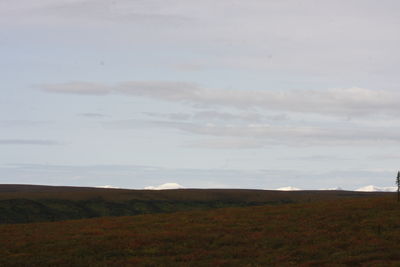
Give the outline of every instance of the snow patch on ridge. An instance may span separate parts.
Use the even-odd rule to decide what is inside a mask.
[[[378,187],[373,185],[369,185],[357,189],[354,191],[363,192],[393,192],[397,190],[397,187]]]
[[[96,186],[96,188],[100,188],[113,189],[120,189],[120,187],[116,187],[111,185],[104,185],[102,186]]]
[[[296,191],[303,190],[295,187],[289,186],[286,187],[283,187],[275,189],[275,190],[282,191]]]
[[[167,183],[157,186],[148,186],[143,189],[147,190],[158,190],[175,189],[181,189],[185,188],[181,185],[176,183]]]
[[[334,191],[336,191],[334,190],[339,191],[343,190],[343,188],[339,187],[334,187],[332,188],[326,188],[320,189],[318,190],[331,191],[329,190]]]

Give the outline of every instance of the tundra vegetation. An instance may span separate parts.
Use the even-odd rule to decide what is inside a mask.
[[[400,209],[394,193],[364,194],[345,192],[283,192],[275,196],[273,192],[268,192],[272,199],[291,199],[292,203],[284,203],[269,205],[197,209],[165,213],[147,214],[132,216],[110,217],[22,224],[0,224],[0,266],[189,266],[365,266],[400,266]],[[267,198],[257,190],[225,190],[183,191],[141,192],[143,200],[148,193],[153,197],[175,199],[188,200],[233,198],[250,201]],[[33,199],[32,192],[20,193]],[[103,198],[112,201],[110,196]]]
[[[260,190],[226,189],[196,189],[162,190],[158,191],[152,190],[135,190],[68,187],[34,186],[30,185],[0,185],[0,223],[20,223],[54,221],[100,217],[105,216],[124,216],[155,213],[162,213],[188,210],[267,205],[277,205],[281,204],[306,202],[318,200],[379,195],[379,193],[363,193],[344,191],[309,191],[287,192]]]

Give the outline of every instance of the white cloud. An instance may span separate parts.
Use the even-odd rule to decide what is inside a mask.
[[[167,183],[157,186],[147,186],[143,189],[150,190],[159,190],[176,189],[183,189],[184,187],[176,183]]]
[[[220,142],[221,145],[225,145],[237,143],[239,147],[247,143],[251,147],[261,147],[273,144],[287,144],[300,146],[307,145],[372,145],[376,145],[396,143],[400,143],[400,137],[395,129],[383,128],[359,127],[338,127],[326,126],[322,127],[310,126],[291,126],[263,124],[231,124],[199,123],[181,122],[153,121],[142,124],[155,127],[163,127],[175,129],[199,135],[216,137],[225,139],[217,140],[199,141],[199,143],[205,142],[211,144]],[[137,126],[139,122],[135,121],[121,121],[112,123],[110,125],[129,128]]]
[[[345,116],[363,116],[375,114],[400,115],[400,107],[397,101],[400,97],[400,92],[389,90],[375,90],[355,87],[347,88],[336,88],[324,90],[236,90],[203,88],[196,84],[185,82],[157,81],[130,81],[111,86],[102,84],[83,82],[73,82],[61,84],[45,84],[38,86],[48,92],[94,95],[121,94],[137,97],[144,97],[166,101],[188,104],[199,107],[228,107],[240,109],[258,108],[264,110],[286,112],[308,113],[324,115]]]

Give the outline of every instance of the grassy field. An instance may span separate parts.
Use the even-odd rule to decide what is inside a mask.
[[[152,214],[123,217],[106,217],[71,221],[0,225],[0,266],[200,266],[400,266],[400,205],[395,200],[394,194],[388,194],[382,197],[374,197],[315,201],[289,204],[188,211],[164,214]]]
[[[164,190],[160,191],[148,190],[129,190],[74,187],[62,187],[19,185],[0,185],[0,224],[9,223],[20,223],[54,221],[100,217],[105,216],[124,216],[144,214],[174,212],[179,211],[228,207],[239,207],[267,205],[278,205],[288,203],[299,203],[325,200],[384,195],[381,193],[367,193],[343,191],[309,191],[287,192],[260,190],[226,189],[204,189]]]

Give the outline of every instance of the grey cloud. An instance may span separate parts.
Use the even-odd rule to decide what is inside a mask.
[[[208,67],[204,64],[186,63],[182,64],[178,64],[173,67],[176,69],[182,71],[199,71],[206,70]]]
[[[47,84],[40,86],[44,91],[58,93],[65,93],[89,95],[103,95],[112,93],[129,95],[135,97],[143,97],[172,102],[184,103],[199,107],[231,107],[239,109],[245,109],[256,108],[266,110],[289,112],[309,113],[339,116],[363,116],[375,114],[400,115],[400,107],[397,100],[400,99],[400,93],[392,90],[375,90],[355,87],[349,88],[338,88],[323,90],[235,90],[203,88],[196,84],[187,82],[155,81],[130,81],[111,86],[84,82],[74,82],[62,84]]]
[[[400,159],[400,154],[397,154],[393,153],[391,154],[383,154],[371,155],[367,157],[368,159],[377,160],[396,160],[396,161]]]
[[[147,112],[142,112],[142,114],[151,117],[158,118],[162,118],[167,119],[180,121],[183,120],[183,121],[192,119],[193,115],[189,113],[182,113],[184,112],[178,113],[165,113]]]
[[[228,150],[233,149],[231,150],[246,149],[258,149],[266,146],[263,140],[243,137],[244,138],[226,137],[221,137],[219,138],[208,138],[192,142],[185,145],[185,146],[190,147],[202,148],[209,149],[223,149]]]
[[[96,0],[58,1],[42,1],[34,3],[27,2],[23,5],[10,3],[8,8],[4,10],[4,15],[8,15],[11,11],[15,15],[24,15],[29,14],[30,19],[24,18],[22,19],[39,23],[47,21],[51,21],[58,24],[65,24],[66,22],[79,24],[83,21],[89,22],[93,21],[99,23],[103,22],[128,23],[153,24],[164,25],[176,25],[186,23],[192,19],[183,14],[172,12],[158,8],[154,8],[150,0],[148,3],[136,1],[126,1],[122,0],[118,1]]]
[[[82,113],[78,114],[79,116],[91,118],[102,118],[106,117],[106,115],[99,113]]]
[[[168,101],[179,102],[192,102],[192,99],[198,98],[202,91],[202,90],[197,84],[193,83],[186,82],[160,81],[128,81],[115,86],[112,90],[116,93],[120,93],[135,96],[139,96],[159,99]]]
[[[182,113],[184,112],[176,113],[165,113],[145,112],[141,113],[143,114],[152,117],[168,119],[172,120],[185,121],[189,120],[200,121],[215,122],[213,121],[246,122],[252,122],[273,121],[275,122],[282,121],[280,122],[290,120],[286,114],[266,115],[254,112],[243,112],[237,113],[225,112],[213,110],[205,110],[207,111],[202,111],[190,113]]]
[[[288,116],[285,114],[269,115],[265,115],[260,113],[252,112],[245,112],[237,113],[223,112],[212,110],[207,111],[203,111],[194,113],[193,116],[194,119],[212,121],[218,121],[241,122],[264,122],[269,121],[280,122],[289,120]]]
[[[86,95],[104,95],[112,93],[113,91],[112,87],[105,85],[97,83],[83,82],[67,82],[69,83],[57,84],[48,84],[38,85],[35,86],[46,92],[59,93],[77,94]]]
[[[144,10],[140,12],[135,11],[136,6],[129,5],[129,2],[122,2],[121,6],[115,1],[84,1],[86,2],[66,3],[61,5],[50,6],[40,11],[46,14],[52,13],[55,16],[63,16],[70,19],[96,20],[111,21],[126,23],[130,23],[139,22],[143,24],[148,23],[172,23],[177,24],[186,22],[190,20],[188,17],[176,14],[150,13]]]
[[[311,155],[313,156],[295,157],[290,157],[282,158],[282,160],[291,160],[298,161],[296,160],[307,161],[341,161],[354,160],[351,158],[345,157],[341,157],[329,155]]]
[[[395,129],[363,127],[343,127],[339,128],[333,127],[297,126],[293,126],[262,124],[235,124],[197,123],[181,121],[146,121],[127,120],[123,121],[108,122],[103,125],[110,127],[117,127],[126,129],[135,128],[139,125],[143,127],[161,127],[178,130],[184,133],[189,133],[201,136],[217,137],[221,140],[214,139],[199,141],[194,144],[202,144],[206,147],[225,148],[258,148],[273,145],[312,146],[333,146],[337,145],[341,146],[354,145],[372,145],[395,144],[400,143],[400,137]]]
[[[355,145],[378,145],[384,143],[400,143],[400,137],[395,133],[391,133],[384,129],[379,130],[373,129],[338,129],[314,127],[303,127],[260,125],[226,125],[222,126],[218,125],[186,125],[178,125],[179,129],[185,131],[201,135],[217,136],[224,137],[239,137],[260,139],[259,143],[264,145],[277,144],[304,145],[346,145],[350,144]],[[176,127],[177,125],[173,123],[172,127]]]
[[[236,114],[225,112],[221,112],[212,110],[210,111],[206,111],[198,112],[193,115],[194,119],[203,120],[214,121],[212,120],[233,121],[253,121],[257,122],[261,121],[262,116],[260,114],[256,113],[246,113]]]
[[[61,143],[51,140],[47,140],[29,139],[0,139],[0,145],[38,145],[49,146],[58,145]]]
[[[31,127],[42,126],[52,124],[55,122],[49,121],[41,121],[23,120],[0,120],[0,126],[3,127]]]

